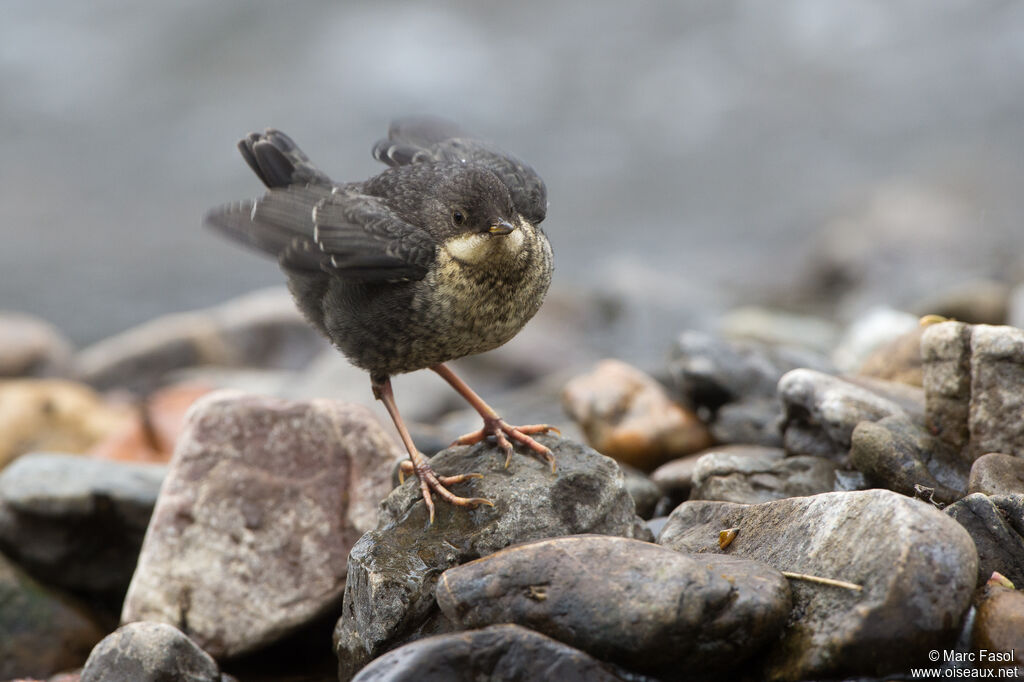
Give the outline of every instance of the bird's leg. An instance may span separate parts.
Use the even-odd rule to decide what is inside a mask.
[[[484,426],[479,431],[467,434],[457,439],[453,444],[468,445],[480,442],[493,434],[499,446],[506,454],[505,467],[509,466],[513,449],[509,438],[528,447],[535,456],[550,464],[553,474],[556,469],[555,457],[550,449],[531,438],[529,434],[538,434],[553,431],[560,433],[557,428],[546,424],[519,426],[512,426],[503,421],[496,411],[492,408],[448,367],[442,363],[429,368],[448,382],[483,418]]]
[[[445,487],[474,478],[482,478],[481,474],[473,473],[450,476],[440,476],[435,473],[424,456],[417,449],[398,411],[389,377],[370,377],[375,398],[382,401],[391,417],[410,456],[411,462],[402,462],[402,469],[405,473],[414,472],[419,480],[422,496],[429,511],[430,523],[434,521],[434,506],[431,494],[431,490],[452,505],[474,507],[482,504],[494,506],[489,500],[482,498],[466,498],[455,495]]]

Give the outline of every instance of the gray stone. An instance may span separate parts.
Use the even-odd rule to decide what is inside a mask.
[[[659,544],[688,553],[725,553],[762,561],[779,570],[847,581],[863,587],[858,591],[797,580],[791,581],[795,617],[767,653],[765,678],[788,680],[883,674],[919,664],[930,649],[940,649],[956,629],[969,605],[977,574],[977,552],[965,530],[931,505],[883,489],[853,492],[836,492],[751,505],[698,501],[682,503],[672,514],[659,539]],[[737,537],[723,550],[719,545],[719,532],[737,527]]]
[[[99,342],[79,352],[74,361],[76,377],[98,388],[123,387],[145,392],[160,384],[168,372],[198,365],[253,365],[261,367],[294,369],[305,366],[313,357],[330,345],[301,316],[284,287],[276,287],[246,295],[209,309],[163,316]]]
[[[749,447],[726,450],[710,449],[697,461],[693,474],[693,487],[690,500],[716,500],[740,503],[757,503],[797,496],[813,495],[834,490],[837,465],[829,459],[810,456],[784,457],[785,452],[780,449]]]
[[[916,422],[924,423],[926,417],[924,388],[901,382],[857,374],[841,376],[845,380],[871,392],[898,405],[910,418]]]
[[[0,679],[27,677],[45,677],[83,664],[92,648],[103,636],[104,632],[84,609],[72,600],[39,584],[0,554]]]
[[[1024,494],[1024,458],[1009,455],[1001,453],[988,453],[975,460],[971,467],[967,488],[967,493],[982,493],[986,495],[1003,495]]]
[[[976,325],[971,330],[971,394],[968,424],[970,438],[965,456],[971,462],[986,453],[995,452],[1024,456],[1024,398],[1024,330],[1002,326]]]
[[[649,519],[662,496],[661,489],[643,472],[628,466],[620,464],[624,477],[624,481],[626,488],[634,502],[637,515],[644,519]]]
[[[962,323],[946,322],[928,327],[922,339],[922,356],[924,360],[924,384],[927,396],[927,421],[930,429],[960,452],[965,462],[969,464],[982,455],[993,451],[1024,457],[1024,421],[1018,418],[1024,409],[1024,330],[1003,326],[976,325],[970,326]]]
[[[431,525],[416,481],[408,481],[384,499],[377,528],[365,534],[351,550],[342,616],[334,632],[340,679],[347,680],[373,658],[412,639],[449,630],[450,626],[439,612],[433,598],[438,575],[452,566],[485,556],[514,543],[572,534],[593,533],[648,539],[650,534],[637,515],[617,463],[578,443],[545,435],[538,439],[553,449],[558,466],[554,475],[548,465],[527,454],[515,453],[507,470],[504,453],[490,443],[448,448],[431,459],[431,465],[441,476],[477,472],[484,476],[455,486],[454,493],[469,497],[481,497],[491,500],[495,507],[483,506],[470,510],[436,501],[436,518]]]
[[[951,321],[929,326],[924,332],[921,342],[921,350],[923,366],[923,383],[926,399],[926,422],[930,431],[957,451],[965,449],[969,440],[968,417],[971,388],[970,352],[971,326],[964,323]]]
[[[521,624],[603,659],[665,679],[684,679],[732,670],[779,633],[790,611],[790,589],[782,575],[762,563],[725,556],[686,556],[652,544],[624,538],[590,535],[549,539],[517,545],[444,572],[437,586],[437,601],[443,613],[457,628],[473,628],[502,623]]]
[[[783,436],[785,447],[788,453],[824,456],[840,461],[845,460],[850,448],[853,429],[862,421],[876,421],[888,416],[906,414],[900,405],[848,380],[807,369],[795,369],[783,376],[778,385],[778,390],[785,407],[786,419]]]
[[[903,416],[893,416],[874,422],[860,422],[853,432],[850,459],[852,465],[865,474],[874,484],[914,497],[920,486],[931,489],[930,498],[947,505],[963,496],[968,474],[965,464],[949,446]]]
[[[624,680],[607,665],[572,647],[518,625],[502,624],[476,630],[432,636],[405,645],[383,655],[362,669],[352,682],[449,682],[453,680],[490,680],[506,682],[530,682],[542,680],[557,680],[561,682],[620,682]],[[638,682],[636,677],[630,676],[630,680]]]
[[[69,370],[72,351],[71,345],[54,326],[38,318],[21,313],[0,310],[0,377],[37,377],[64,376]]]
[[[771,398],[755,398],[726,404],[719,408],[715,415],[714,421],[710,424],[710,431],[715,441],[721,443],[733,443],[752,444],[770,447],[782,447],[782,434],[783,414],[782,403],[775,397]]]
[[[168,624],[153,622],[139,622],[124,625],[98,643],[89,656],[81,675],[81,682],[221,682],[221,673],[215,660],[182,632]]]
[[[977,585],[983,585],[996,570],[1016,584],[1024,586],[1024,495],[988,496],[975,492],[949,506],[945,511],[966,529],[977,548],[978,558]]]
[[[293,402],[226,391],[207,395],[192,407],[158,501],[124,605],[122,621],[152,620],[174,624],[215,657],[236,656],[270,643],[339,608],[344,587],[347,553],[361,534],[376,524],[376,504],[388,493],[391,470],[402,454],[374,417],[364,407],[328,401]]]
[[[679,335],[673,348],[669,368],[679,394],[692,406],[716,410],[726,403],[755,398],[774,398],[779,378],[792,369],[807,367],[825,372],[832,371],[832,365],[823,355],[801,348],[777,345],[750,340],[742,341],[731,340],[692,329]]]
[[[149,519],[166,471],[163,465],[129,463],[63,454],[34,453],[20,457],[0,473],[0,548],[39,578],[68,589],[112,597],[119,603],[132,576]]]

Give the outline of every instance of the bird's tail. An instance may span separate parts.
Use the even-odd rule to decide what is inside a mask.
[[[319,270],[319,251],[314,248],[312,210],[317,203],[331,192],[333,184],[329,177],[313,165],[308,158],[287,135],[273,128],[261,133],[251,133],[238,142],[238,147],[244,159],[269,190],[263,197],[222,206],[209,212],[205,218],[206,225],[234,240],[276,258],[283,266],[296,270]]]
[[[290,137],[277,130],[268,128],[262,133],[251,133],[238,142],[238,148],[247,163],[265,185],[269,188],[287,187],[291,185],[311,185],[332,186],[332,180],[315,166]]]

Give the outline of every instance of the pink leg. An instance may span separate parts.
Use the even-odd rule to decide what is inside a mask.
[[[402,463],[402,471],[406,473],[414,472],[419,479],[422,496],[429,511],[430,523],[434,521],[434,507],[431,491],[451,504],[458,506],[475,507],[481,504],[494,506],[489,500],[482,498],[465,498],[453,494],[445,487],[473,478],[482,478],[481,474],[474,473],[451,476],[438,476],[430,466],[426,459],[417,449],[398,411],[390,381],[387,377],[381,382],[374,381],[372,385],[375,397],[383,402],[395,425],[412,461]]]
[[[444,379],[480,414],[484,421],[484,426],[479,431],[467,434],[457,439],[453,444],[464,445],[475,444],[493,435],[499,446],[506,454],[505,467],[509,466],[513,449],[510,439],[529,447],[533,454],[544,461],[550,463],[552,472],[556,472],[556,464],[554,456],[550,449],[531,438],[529,434],[537,434],[552,431],[559,433],[557,428],[544,424],[521,426],[512,426],[503,421],[496,411],[492,408],[448,367],[442,363],[429,368]]]

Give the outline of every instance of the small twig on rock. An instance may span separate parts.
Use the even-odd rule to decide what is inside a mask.
[[[921,484],[915,484],[914,488],[917,498],[930,503],[939,509],[943,509],[947,505],[934,499],[935,488],[925,486]]]
[[[781,571],[782,575],[788,578],[801,580],[831,586],[839,587],[856,591],[863,591],[863,586],[848,582],[806,574],[785,571]]]

